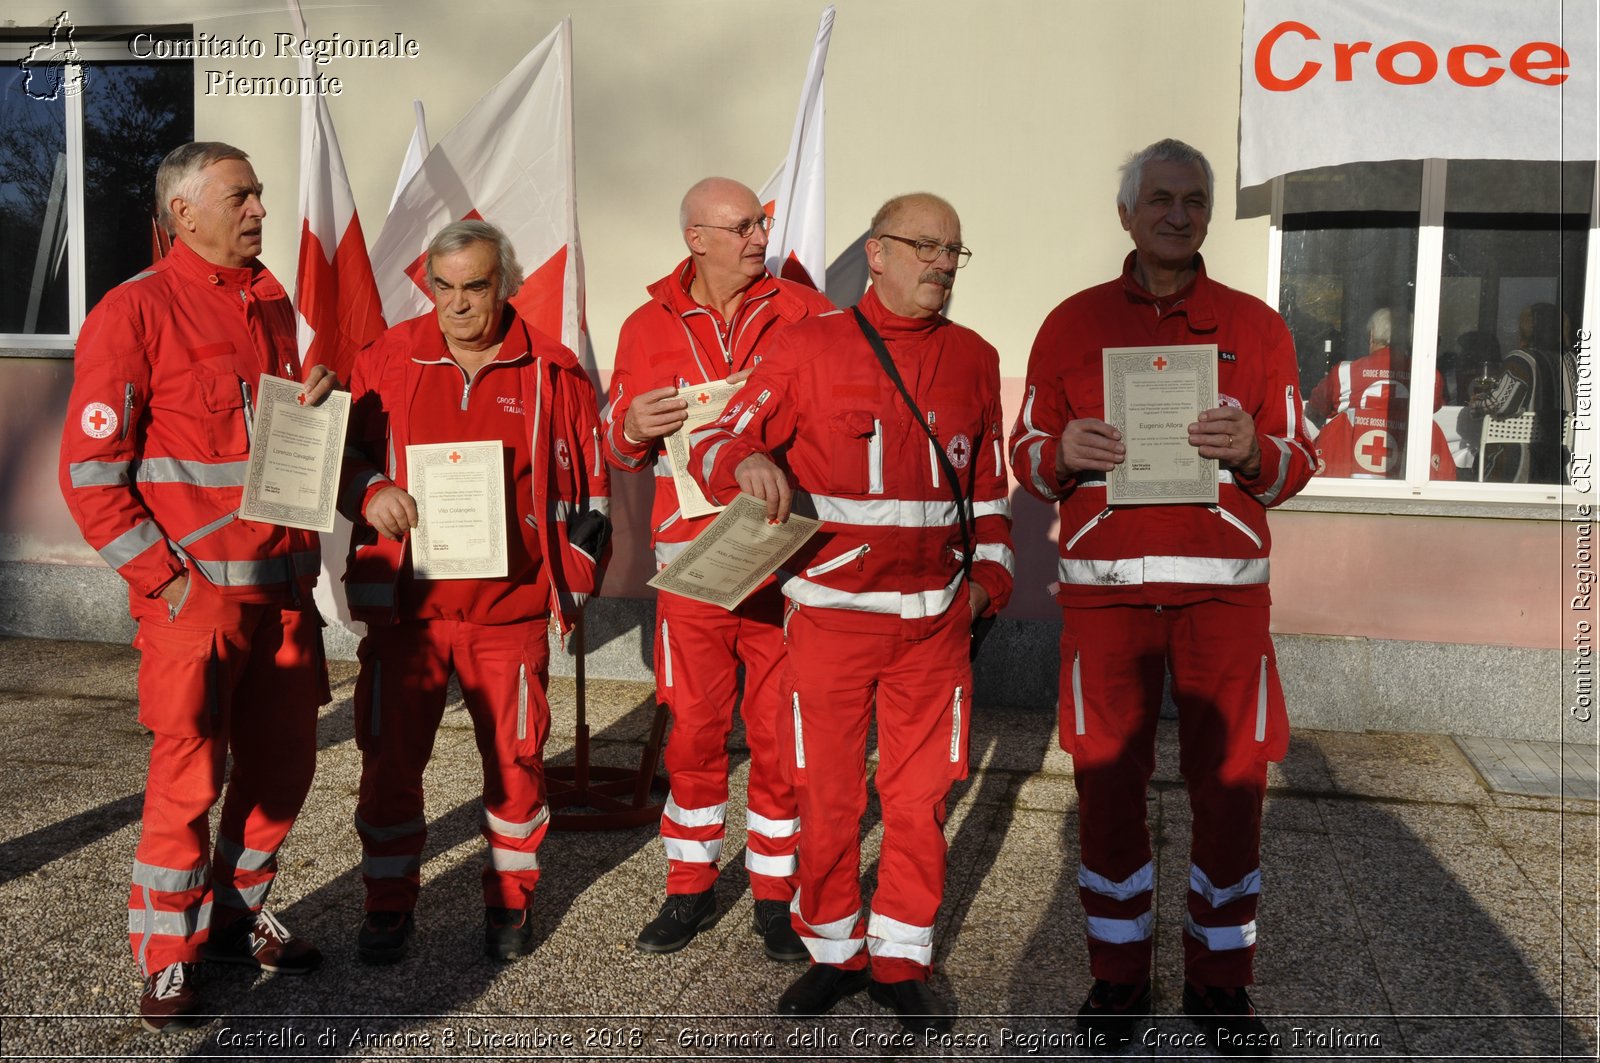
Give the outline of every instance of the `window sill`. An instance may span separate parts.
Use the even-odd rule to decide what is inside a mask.
[[[1325,496],[1298,496],[1276,507],[1276,511],[1376,515],[1533,520],[1551,521],[1593,519],[1597,499],[1592,495],[1579,495],[1567,486],[1561,491],[1566,497],[1563,503],[1503,502],[1444,499],[1331,497]],[[1580,504],[1588,504],[1590,516],[1585,518],[1576,511]]]

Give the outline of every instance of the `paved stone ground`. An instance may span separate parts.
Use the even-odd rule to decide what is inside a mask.
[[[466,713],[448,712],[427,778],[430,826],[417,939],[407,960],[389,969],[357,964],[353,937],[362,901],[352,817],[359,762],[352,738],[352,666],[335,663],[335,700],[321,714],[318,776],[305,810],[284,850],[272,907],[290,927],[322,945],[326,966],[308,978],[254,976],[237,968],[204,971],[204,1001],[218,1016],[202,1029],[158,1037],[140,1032],[134,1013],[140,985],[125,942],[126,879],[136,839],[147,739],[134,717],[135,654],[125,646],[0,639],[0,942],[0,1058],[495,1058],[499,1059],[1076,1058],[1072,1017],[1088,985],[1076,886],[1075,791],[1048,709],[977,706],[973,728],[974,773],[951,793],[949,884],[937,931],[935,989],[959,1001],[958,1043],[902,1045],[900,1028],[863,995],[823,1020],[794,1024],[769,1015],[776,998],[800,968],[766,961],[751,930],[740,846],[744,807],[732,801],[727,866],[718,887],[722,918],[680,953],[658,958],[635,952],[631,940],[662,899],[664,863],[653,829],[551,834],[543,851],[533,955],[505,966],[481,958],[479,770]],[[1287,760],[1270,773],[1256,1001],[1280,1038],[1279,1057],[1596,1058],[1597,864],[1595,803],[1490,793],[1449,737],[1296,731]],[[1149,813],[1157,847],[1157,1022],[1125,1055],[1185,1058],[1197,1029],[1179,1011],[1188,821],[1171,723],[1164,723]],[[652,713],[650,689],[635,683],[594,682],[588,692],[597,763],[634,762]],[[573,685],[557,679],[550,762],[571,761]],[[882,833],[875,804],[865,824],[868,861]],[[735,732],[736,795],[746,760]]]

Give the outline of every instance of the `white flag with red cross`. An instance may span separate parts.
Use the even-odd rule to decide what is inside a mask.
[[[294,298],[297,315],[297,337],[303,372],[316,364],[325,364],[347,382],[357,351],[378,336],[385,327],[371,263],[326,99],[320,94],[307,94],[302,99],[299,204],[301,229]],[[304,41],[309,36],[298,0],[287,0],[296,35]],[[303,54],[299,60],[301,77],[314,77],[314,58]]]
[[[819,291],[825,290],[825,270],[824,71],[836,10],[831,4],[823,11],[805,75],[786,160],[758,195],[773,222],[767,253],[767,267],[771,274],[808,285]]]
[[[509,301],[528,324],[575,351],[592,377],[598,375],[584,338],[583,273],[577,222],[573,136],[571,19],[563,19],[433,147],[394,203],[372,255],[385,315],[397,323],[430,310],[431,300],[426,285],[425,248],[444,225],[468,218],[485,220],[507,233],[526,275],[521,290]]]

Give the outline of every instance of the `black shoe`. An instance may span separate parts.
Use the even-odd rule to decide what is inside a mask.
[[[357,943],[357,955],[360,962],[370,965],[387,965],[396,963],[403,958],[414,930],[414,917],[411,911],[375,910],[366,912],[358,932]]]
[[[532,951],[532,934],[531,911],[527,908],[518,909],[495,907],[487,907],[485,917],[484,952],[489,958],[502,961],[511,960]]]
[[[1090,1048],[1118,1048],[1132,1039],[1138,1026],[1149,1018],[1151,1006],[1151,990],[1149,981],[1139,984],[1114,983],[1097,978],[1079,1011],[1077,1023],[1079,1031],[1093,1039]]]
[[[284,925],[267,911],[263,910],[221,927],[213,927],[201,954],[206,961],[243,965],[274,974],[303,975],[318,970],[322,961],[322,955],[317,947],[304,939],[293,935]]]
[[[1244,987],[1207,987],[1201,989],[1186,981],[1182,999],[1184,1013],[1196,1019],[1206,1033],[1211,1046],[1220,1054],[1242,1056],[1270,1056],[1278,1039],[1259,1017]]]
[[[827,1013],[841,1000],[867,987],[870,977],[867,969],[849,970],[834,965],[817,963],[813,965],[780,996],[777,1009],[780,1014],[807,1017],[815,1017]]]
[[[659,915],[641,931],[636,941],[637,950],[649,953],[670,953],[685,947],[698,931],[709,925],[715,919],[716,905],[713,889],[693,894],[668,894]]]
[[[952,1028],[954,1016],[952,1009],[932,993],[923,980],[906,980],[894,982],[872,980],[869,986],[869,995],[877,1003],[895,1012],[902,1026],[915,1033],[933,1032],[944,1033]]]
[[[809,953],[801,939],[792,926],[789,903],[775,900],[756,900],[753,922],[753,931],[763,937],[765,954],[770,959],[780,962],[799,962],[808,959]]]

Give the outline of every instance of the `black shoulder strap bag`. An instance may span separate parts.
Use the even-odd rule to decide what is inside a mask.
[[[856,323],[871,347],[884,371],[897,388],[915,420],[930,440],[933,453],[939,463],[956,501],[963,546],[962,569],[964,580],[970,582],[975,552],[975,515],[973,511],[977,457],[975,452],[971,461],[967,485],[964,490],[957,472],[933,430],[911,396],[892,360],[880,335],[858,308],[852,308]],[[975,659],[980,647],[993,625],[995,616],[975,618],[972,627],[969,657]]]

